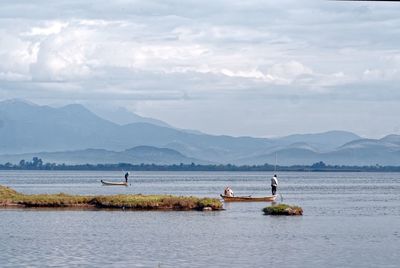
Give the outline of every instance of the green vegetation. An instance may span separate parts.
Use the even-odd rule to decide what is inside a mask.
[[[127,163],[111,164],[89,164],[71,165],[51,163],[44,163],[39,157],[35,157],[30,161],[21,160],[18,164],[6,163],[0,165],[0,170],[110,170],[121,171],[121,170],[144,171],[273,171],[277,169],[280,171],[296,171],[319,172],[400,172],[400,166],[382,166],[378,165],[366,166],[355,166],[333,165],[328,165],[321,161],[310,165],[275,166],[270,164],[256,165],[240,165],[240,166],[229,164],[224,165],[220,164],[201,165],[193,163],[189,164],[158,165],[154,164],[131,164]]]
[[[93,198],[90,202],[96,205],[96,207],[115,208],[138,209],[161,209],[184,210],[201,210],[206,207],[210,207],[214,210],[218,210],[222,209],[222,203],[217,199],[190,197],[166,195],[115,195],[111,196],[98,196]]]
[[[5,200],[15,200],[13,199],[20,195],[19,193],[12,189],[8,187],[2,186],[0,184],[0,200],[4,201]]]
[[[269,215],[301,215],[303,214],[303,210],[301,207],[297,206],[293,206],[285,204],[279,204],[275,205],[272,205],[263,209],[264,214]]]
[[[29,195],[22,195],[21,193],[17,200],[16,198],[17,203],[23,205],[27,207],[66,207],[81,206],[85,206],[89,204],[91,197],[87,196],[77,196],[69,195],[62,193],[57,194],[51,194]]]
[[[205,208],[210,208],[213,210],[222,210],[222,203],[217,199],[178,196],[166,195],[122,195],[100,196],[91,196],[69,195],[63,193],[55,194],[47,194],[27,195],[19,193],[10,188],[0,185],[0,205],[5,206],[38,207],[56,207],[107,208],[117,208],[143,210],[202,210]]]

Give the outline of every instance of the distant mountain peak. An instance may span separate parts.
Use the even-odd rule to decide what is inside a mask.
[[[68,104],[61,107],[62,108],[72,108],[70,107],[74,108],[78,108],[87,110],[82,104],[76,103],[71,103],[73,104]]]
[[[338,150],[342,149],[355,148],[361,148],[365,146],[370,146],[368,145],[374,144],[378,141],[374,139],[357,139],[359,140],[355,140],[348,142],[337,148]]]
[[[86,108],[86,107],[81,104],[80,104],[74,103],[76,104],[69,104],[61,107],[58,109],[71,111],[78,112],[83,112],[87,113],[87,112],[91,113],[91,111]]]
[[[386,136],[379,140],[382,141],[395,144],[400,145],[400,135],[395,134],[391,134]]]
[[[90,110],[97,115],[105,119],[120,125],[126,125],[134,123],[147,123],[159,126],[173,128],[169,124],[160,120],[152,118],[139,115],[131,111],[124,107],[104,108],[95,107],[91,107]]]
[[[39,105],[24,99],[18,98],[14,98],[12,99],[8,99],[0,101],[0,106],[3,105],[22,105],[33,106],[38,107]]]
[[[123,152],[129,153],[133,153],[138,154],[136,153],[143,154],[155,154],[153,153],[180,156],[184,157],[184,155],[176,150],[168,148],[161,148],[153,146],[143,145],[139,146],[137,146],[126,150]]]
[[[314,147],[305,142],[298,142],[291,144],[286,148],[289,149],[303,149],[313,151],[317,151],[317,148]]]
[[[293,134],[287,136],[281,137],[280,138],[296,137],[313,136],[329,136],[336,135],[347,136],[351,136],[357,139],[361,138],[360,136],[354,133],[349,131],[339,130],[330,130],[328,131],[312,133]]]
[[[362,139],[358,135],[348,131],[336,130],[330,130],[332,131],[321,132],[323,133],[300,134],[294,134],[284,137],[273,139],[277,142],[281,142],[285,145],[288,145],[299,142],[307,143],[310,146],[314,148],[318,148],[319,151],[329,151],[337,148],[347,143],[352,141]]]

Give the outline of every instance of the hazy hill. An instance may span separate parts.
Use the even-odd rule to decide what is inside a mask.
[[[0,151],[4,153],[17,153],[41,151],[50,151],[92,148],[99,148],[99,144],[108,144],[112,143],[116,132],[115,124],[105,120],[95,115],[81,105],[70,105],[60,108],[54,108],[47,106],[40,106],[16,100],[0,102]]]
[[[361,137],[353,133],[345,131],[328,131],[328,132],[312,134],[295,134],[284,137],[277,139],[280,144],[285,145],[293,144],[301,142],[313,147],[320,151],[328,151],[336,148],[346,143],[354,140],[361,139]]]
[[[205,162],[243,164],[255,164],[274,163],[276,154],[278,159],[278,164],[284,165],[293,164],[311,164],[315,162],[322,161],[332,164],[359,165],[367,164],[400,165],[399,151],[400,143],[400,135],[389,135],[381,139],[363,139],[353,133],[342,131],[332,131],[314,134],[299,134],[273,139],[246,137],[219,136],[181,130],[166,126],[162,126],[146,122],[139,122],[123,125],[109,121],[98,116],[81,105],[74,104],[58,108],[37,105],[19,100],[0,101],[0,155],[8,154],[8,158],[15,154],[42,152],[58,152],[52,155],[52,159],[57,159],[56,154],[62,159],[69,163],[77,160],[93,163],[89,161],[114,161],[118,162],[122,159],[136,161],[140,155],[145,163],[165,161],[176,161],[186,163],[195,159],[196,163]],[[136,158],[129,157],[129,152],[125,148],[135,148]],[[160,153],[159,148],[164,148],[164,154]],[[139,148],[146,149],[139,153]],[[3,162],[8,160],[3,156]]]
[[[33,152],[50,151],[80,150],[89,148],[119,151],[136,146],[147,145],[174,149],[174,146],[179,147],[181,153],[191,157],[210,160],[231,159],[255,151],[270,147],[270,141],[266,139],[248,138],[236,138],[228,136],[217,136],[202,134],[190,133],[172,128],[159,126],[147,123],[135,123],[122,126],[99,117],[82,106],[76,104],[58,108],[46,106],[40,106],[16,100],[0,102],[0,150],[2,154],[9,154]]]
[[[72,151],[54,152],[44,152],[8,155],[0,155],[0,163],[11,162],[9,163],[18,164],[21,159],[30,160],[34,157],[40,157],[45,163],[86,164],[115,164],[119,163],[142,164],[181,164],[179,163],[189,164],[193,162],[200,164],[208,164],[209,162],[187,157],[180,153],[174,150],[166,148],[160,148],[149,146],[139,146],[126,150],[117,152],[101,149],[89,149]]]
[[[184,132],[196,134],[205,134],[196,130],[182,129],[174,127],[163,121],[157,119],[146,117],[141,116],[137,114],[126,109],[126,108],[119,107],[115,109],[89,109],[102,118],[120,125],[124,125],[136,123],[146,123],[158,126],[176,129]]]
[[[373,165],[377,164],[382,165],[400,165],[400,150],[399,135],[390,135],[380,139],[360,139],[353,141],[347,143],[334,150],[322,153],[312,149],[313,148],[299,147],[287,148],[270,153],[255,156],[241,159],[237,162],[244,164],[253,164],[274,163],[276,155],[278,159],[278,164],[290,165],[301,164],[312,164],[319,161],[323,161],[328,164],[339,165]]]
[[[380,139],[381,142],[384,142],[400,146],[400,135],[396,135],[392,134],[390,135],[383,137],[385,138]]]
[[[126,108],[119,107],[115,109],[89,109],[92,111],[96,114],[102,118],[120,125],[124,125],[134,123],[147,123],[159,126],[166,127],[171,127],[170,125],[160,120],[141,116],[126,109]]]

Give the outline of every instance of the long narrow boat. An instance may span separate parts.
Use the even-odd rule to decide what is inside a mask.
[[[222,197],[225,202],[270,202],[275,201],[275,200],[277,197],[277,195],[270,196],[264,197],[260,197],[242,196],[236,196],[232,197],[226,196],[221,194],[220,196]]]
[[[113,182],[105,181],[101,180],[101,182],[103,185],[112,186],[128,186],[128,183],[126,182]]]

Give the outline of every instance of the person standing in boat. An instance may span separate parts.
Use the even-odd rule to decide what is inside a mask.
[[[128,183],[129,172],[126,172],[124,176],[125,178],[125,182]]]
[[[277,175],[275,174],[271,179],[271,185],[272,195],[276,195],[276,194],[278,183]]]

